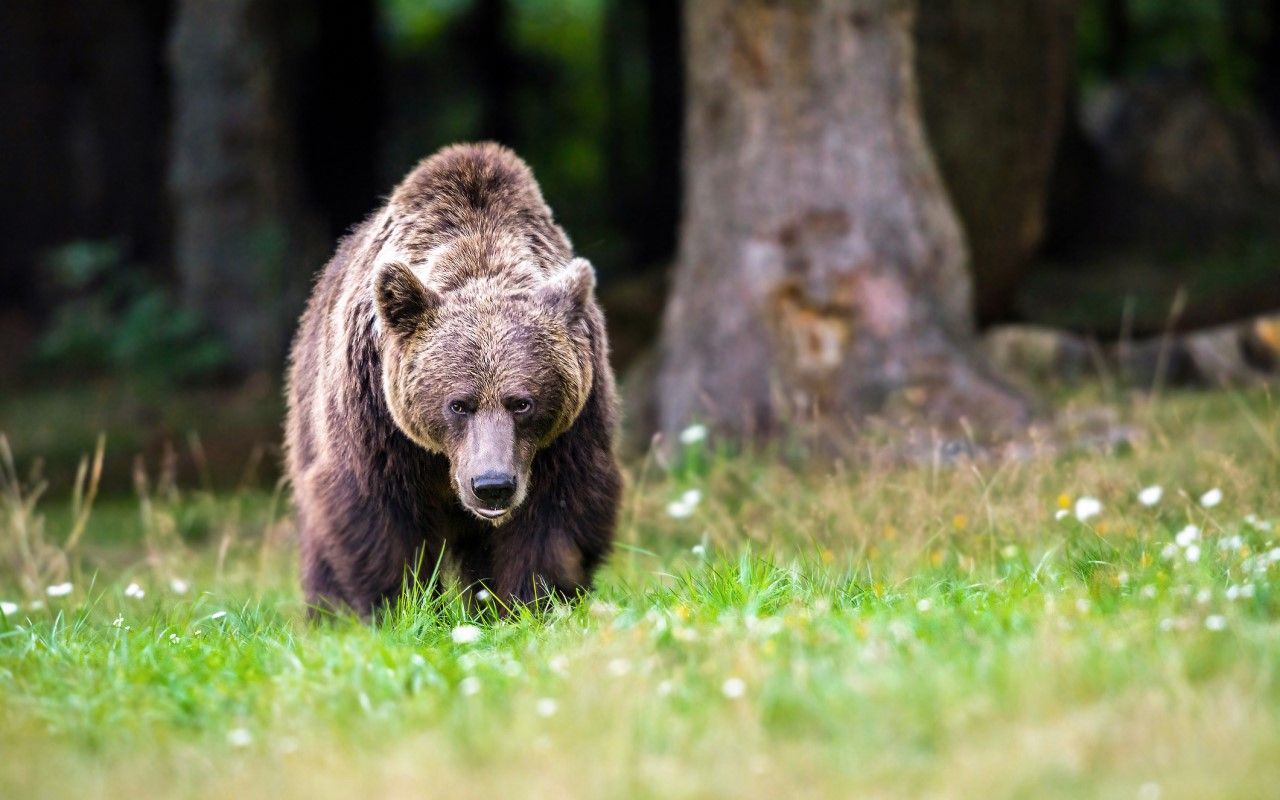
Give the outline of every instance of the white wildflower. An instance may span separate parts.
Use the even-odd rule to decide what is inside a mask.
[[[228,731],[227,736],[227,740],[229,744],[235,747],[247,747],[251,745],[253,741],[253,736],[251,732],[244,728],[235,728]]]
[[[453,628],[451,635],[452,641],[456,644],[469,644],[477,641],[482,637],[482,632],[480,628],[476,626],[468,624],[464,624]]]
[[[186,594],[190,587],[189,581],[179,578],[174,578],[170,580],[169,586],[172,592],[176,594]]]
[[[1184,556],[1187,562],[1194,563],[1199,560],[1201,553],[1201,549],[1198,545],[1192,544],[1185,548],[1184,552]]]
[[[180,636],[175,633],[171,633],[169,637],[170,644],[178,644],[180,641]]]
[[[784,621],[778,617],[769,617],[757,621],[752,628],[753,632],[761,637],[768,637],[773,636],[781,632],[785,625]]]
[[[1175,621],[1170,618],[1162,618],[1159,623],[1159,629],[1164,632],[1168,632],[1174,629],[1176,625]]]
[[[1079,521],[1084,522],[1096,516],[1101,513],[1103,507],[1101,502],[1095,498],[1086,496],[1078,499],[1074,505],[1074,514]]]
[[[696,556],[703,559],[706,555],[706,549],[705,545],[698,544],[691,547],[691,553]]]
[[[607,668],[609,673],[616,677],[626,676],[631,670],[631,663],[627,660],[623,658],[615,658],[608,663]]]
[[[684,491],[680,498],[668,504],[666,509],[669,516],[678,519],[687,518],[693,514],[702,498],[702,492],[695,488]]]
[[[7,617],[17,613],[19,609],[19,605],[15,603],[7,601],[0,601],[0,613]]]
[[[1144,506],[1151,507],[1159,503],[1163,495],[1163,490],[1161,486],[1157,485],[1151,485],[1141,490],[1137,496],[1138,501]]]
[[[1065,519],[1070,513],[1065,509],[1058,509],[1054,515],[1054,519],[1059,521]]]
[[[1272,531],[1273,527],[1269,521],[1262,519],[1255,513],[1250,513],[1244,517],[1244,522],[1255,529],[1266,532]]]
[[[1085,598],[1078,598],[1075,603],[1078,613],[1083,614],[1088,614],[1091,608],[1089,600]]]
[[[488,602],[492,596],[488,590],[484,589],[479,589],[474,596],[476,601],[482,603]]]
[[[1233,550],[1242,547],[1244,543],[1243,538],[1239,535],[1228,536],[1221,538],[1218,543],[1219,549],[1224,550]]]
[[[689,445],[695,444],[703,441],[707,438],[708,431],[705,425],[699,424],[692,424],[680,432],[679,439],[682,444]]]
[[[922,598],[915,604],[918,611],[923,613],[927,612],[931,609],[932,603],[929,598]]]
[[[1268,551],[1267,558],[1272,563],[1280,562],[1280,546],[1277,546]]]
[[[1252,584],[1246,584],[1242,586],[1241,585],[1239,594],[1241,598],[1252,598],[1255,594],[1255,586]]]
[[[593,617],[608,619],[616,617],[619,613],[619,609],[615,604],[605,601],[596,600],[591,602],[588,610]]]
[[[544,697],[537,701],[535,708],[538,715],[545,718],[553,716],[557,713],[559,707],[555,699]]]
[[[217,620],[222,618],[226,616],[227,612],[224,610],[219,611],[215,612],[209,616],[209,620]]]
[[[672,635],[677,641],[686,642],[692,642],[698,640],[698,633],[695,628],[686,626],[675,626],[672,631]]]
[[[459,683],[459,689],[464,696],[474,696],[481,690],[481,683],[478,677],[472,676],[468,676]]]
[[[1226,618],[1222,615],[1211,615],[1205,618],[1205,626],[1208,630],[1215,631],[1221,631],[1225,629],[1226,625]]]
[[[1208,589],[1202,589],[1197,592],[1195,599],[1197,603],[1203,605],[1209,603],[1212,598],[1212,592]]]
[[[1179,548],[1176,544],[1170,543],[1165,545],[1161,552],[1161,557],[1165,560],[1170,560],[1177,556],[1179,552]]]
[[[1185,548],[1189,546],[1200,538],[1200,529],[1194,525],[1187,525],[1175,536],[1175,540],[1178,546]]]
[[[69,595],[73,589],[73,585],[70,581],[51,585],[46,588],[46,594],[51,597],[61,597]]]
[[[722,693],[726,698],[733,699],[737,699],[743,697],[746,691],[746,684],[742,679],[735,677],[730,677],[723,682],[721,689]]]
[[[568,673],[569,661],[567,657],[563,655],[555,655],[548,663],[549,668],[556,674],[561,677],[565,677]]]
[[[665,697],[670,695],[674,689],[674,683],[670,680],[662,680],[656,687],[657,694],[662,697]]]
[[[27,609],[32,611],[36,611],[41,610],[45,608],[45,602],[41,600],[31,600],[27,605]]]
[[[131,582],[124,590],[124,595],[127,597],[139,600],[143,599],[145,596],[145,591],[140,585],[135,582]]]
[[[673,501],[666,506],[666,513],[671,517],[675,519],[684,519],[690,517],[694,512],[694,508],[680,501]]]
[[[1199,499],[1200,505],[1205,508],[1213,508],[1220,504],[1223,498],[1223,494],[1221,490],[1215,487],[1205,492]]]
[[[112,622],[112,626],[118,628],[124,627],[124,619],[122,615],[118,615]]]
[[[1139,593],[1141,597],[1148,599],[1156,598],[1157,594],[1157,590],[1155,586],[1151,584],[1147,584],[1142,587]]]
[[[1233,601],[1239,598],[1241,588],[1235,585],[1230,585],[1225,592],[1225,596],[1228,601]]]

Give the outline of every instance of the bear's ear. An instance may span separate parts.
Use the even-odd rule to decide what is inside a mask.
[[[380,321],[385,329],[400,337],[407,337],[416,331],[421,325],[428,324],[442,301],[438,294],[424,285],[403,261],[391,260],[381,265],[375,278],[375,304]]]
[[[580,315],[591,298],[595,287],[595,271],[590,262],[583,258],[574,258],[565,266],[548,280],[538,291],[538,300],[572,318]]]

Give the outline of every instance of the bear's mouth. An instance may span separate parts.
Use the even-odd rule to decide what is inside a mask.
[[[488,520],[496,520],[508,514],[512,510],[509,508],[488,508],[476,507],[472,509],[474,513]]]

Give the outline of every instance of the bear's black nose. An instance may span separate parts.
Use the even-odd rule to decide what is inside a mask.
[[[486,504],[489,508],[504,509],[509,506],[516,489],[515,476],[496,472],[486,472],[472,480],[472,489],[477,498]]]

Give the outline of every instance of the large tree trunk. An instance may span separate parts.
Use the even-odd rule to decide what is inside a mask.
[[[913,4],[907,0],[814,0],[780,3],[763,0],[700,0],[686,4],[688,89],[684,209],[678,265],[664,326],[657,394],[659,425],[669,433],[696,419],[731,435],[768,435],[799,423],[818,432],[849,431],[852,422],[872,414],[919,424],[953,424],[965,419],[982,428],[1023,423],[1029,410],[1023,398],[984,374],[971,352],[972,308],[964,238],[926,144],[917,98],[912,41]]]
[[[205,318],[230,345],[235,365],[242,370],[273,368],[279,363],[292,317],[298,312],[310,273],[318,266],[323,238],[319,224],[306,207],[297,170],[298,151],[286,78],[290,54],[288,32],[292,17],[287,0],[180,0],[170,46],[174,118],[170,183],[175,215],[175,259],[185,304]]]
[[[921,4],[917,35],[921,91],[929,137],[951,197],[962,220],[970,244],[978,319],[984,323],[1010,318],[1014,294],[1044,236],[1048,184],[1064,115],[1074,56],[1076,0],[928,0]]]

